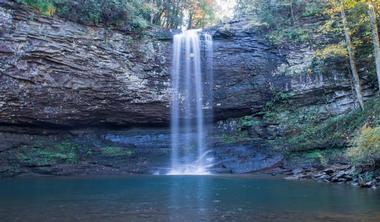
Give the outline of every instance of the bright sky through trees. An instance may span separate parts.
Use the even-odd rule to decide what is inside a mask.
[[[236,0],[216,0],[216,5],[217,11],[216,15],[218,19],[222,20],[226,19],[231,18],[234,16],[234,11],[236,4]]]

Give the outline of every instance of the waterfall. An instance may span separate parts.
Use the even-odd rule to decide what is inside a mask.
[[[213,98],[212,89],[213,84],[212,61],[213,48],[211,35],[207,34],[202,35],[200,30],[188,30],[174,36],[173,53],[173,62],[171,74],[172,85],[171,108],[171,146],[172,150],[171,159],[171,169],[169,174],[173,175],[200,174],[208,174],[207,167],[209,159],[207,159],[207,146],[206,137],[210,133],[212,121],[212,108]],[[202,40],[204,40],[205,50],[205,56],[202,57]],[[202,58],[205,58],[206,64],[202,64]]]

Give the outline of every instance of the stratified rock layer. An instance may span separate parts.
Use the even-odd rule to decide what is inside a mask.
[[[79,126],[120,125],[124,126],[148,124],[153,125],[169,125],[169,98],[171,55],[171,39],[162,38],[153,30],[139,35],[122,33],[117,31],[108,31],[102,28],[86,27],[56,18],[45,17],[19,8],[22,6],[3,3],[0,12],[2,32],[0,38],[0,115],[2,124],[31,125],[35,126],[44,125],[77,127]],[[252,107],[262,107],[270,98],[269,82],[268,78],[280,60],[275,51],[258,38],[253,31],[241,28],[229,36],[222,30],[212,30],[215,36],[215,73],[216,79],[215,92],[216,98],[215,102],[217,118],[226,118],[232,115],[237,116],[252,112]]]
[[[54,18],[44,17],[25,10],[13,9],[11,5],[4,5],[1,9],[1,21],[3,29],[0,39],[0,96],[0,122],[4,124],[33,125],[79,126],[88,125],[108,125],[151,124],[167,122],[168,118],[167,108],[168,104],[168,66],[167,58],[168,42],[155,40],[151,35],[134,36],[105,30],[107,29],[86,27]]]

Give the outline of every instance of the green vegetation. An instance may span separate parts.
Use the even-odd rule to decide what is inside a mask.
[[[317,50],[316,54],[316,58],[318,59],[325,60],[330,60],[328,59],[335,60],[339,60],[340,58],[347,59],[348,57],[348,53],[346,49],[343,45],[331,44],[330,45],[326,45],[326,47],[322,49]]]
[[[271,1],[261,0],[239,0],[237,11],[238,16],[243,16],[250,19],[254,25],[261,29],[265,36],[275,45],[297,48],[302,44],[308,45],[315,52],[313,65],[310,69],[309,74],[318,74],[321,70],[335,68],[348,70],[349,65],[348,54],[341,15],[341,8],[338,1],[334,0],[309,0],[305,1],[297,0],[275,0]],[[369,19],[367,1],[351,0],[343,0],[347,23],[347,27],[350,33],[352,41],[352,45],[355,51],[353,60],[356,64],[360,77],[369,75],[373,81],[376,81],[376,76],[373,52],[373,41]],[[378,16],[380,16],[380,1],[372,1]],[[332,72],[324,72],[324,74],[329,74]]]
[[[133,150],[129,149],[127,149],[119,147],[107,146],[101,150],[102,154],[109,157],[117,157],[126,156],[131,157],[135,154]]]
[[[360,132],[353,140],[353,147],[348,150],[348,156],[352,159],[355,164],[370,164],[372,165],[376,163],[376,161],[380,161],[380,126],[375,128],[366,125],[362,128]]]
[[[237,16],[242,17],[247,17],[252,20],[252,24],[255,24],[264,28],[267,35],[270,39],[276,40],[274,43],[280,44],[285,43],[297,43],[301,40],[306,41],[311,40],[320,34],[324,34],[331,37],[333,41],[337,39],[341,39],[336,44],[343,40],[341,19],[339,13],[339,5],[333,0],[277,0],[268,1],[266,0],[238,0]],[[370,30],[367,12],[367,4],[363,1],[345,0],[345,6],[348,11],[349,28],[353,30],[353,34],[359,38],[355,42],[358,46],[365,42],[370,42]],[[380,3],[375,1],[376,11],[379,15],[380,9]]]
[[[53,16],[51,15],[55,14],[56,10],[55,4],[61,2],[60,0],[17,0],[17,2],[22,3],[29,5],[34,8],[38,9],[39,11],[45,15]]]
[[[252,127],[255,125],[256,121],[252,116],[247,116],[240,118],[238,121],[238,129],[240,130]]]
[[[100,0],[79,0],[75,1],[71,0],[17,0],[17,1],[31,6],[38,10],[43,14],[50,16],[55,14],[72,21],[88,25],[97,25],[101,24],[108,27],[114,27],[122,29],[147,28],[148,23],[144,16],[150,13],[150,8],[140,3],[136,0],[114,0],[110,1]]]
[[[380,2],[367,0],[309,0],[305,1],[297,0],[276,0],[272,1],[258,0],[239,0],[237,9],[238,15],[249,19],[251,24],[259,28],[266,37],[275,45],[282,47],[293,49],[308,47],[313,54],[311,64],[299,71],[285,70],[286,74],[301,74],[331,76],[333,72],[352,74],[355,91],[358,101],[362,104],[363,91],[359,83],[362,78],[369,82],[376,82],[376,77],[374,49],[376,23],[371,17],[371,8],[373,8],[372,18],[380,16]],[[348,157],[357,163],[372,163],[379,158],[378,137],[380,122],[380,106],[379,97],[366,102],[364,106],[364,111],[354,110],[346,114],[337,116],[326,108],[319,106],[297,106],[291,96],[281,93],[274,93],[272,101],[267,104],[266,109],[263,113],[265,120],[270,123],[279,124],[278,128],[283,132],[282,138],[278,143],[278,148],[291,154],[304,155],[303,158],[310,159],[320,159],[320,162],[326,162],[321,150],[325,150],[354,146],[348,152]],[[318,104],[328,103],[329,98],[315,98]]]
[[[325,166],[331,160],[337,157],[344,158],[349,158],[353,163],[358,165],[365,164],[371,165],[380,160],[380,99],[377,97],[366,102],[364,111],[358,110],[354,110],[348,113],[337,116],[332,115],[326,110],[322,110],[311,107],[307,108],[303,107],[301,108],[291,107],[288,101],[278,101],[274,104],[270,103],[264,117],[267,122],[272,122],[277,123],[279,128],[284,130],[283,137],[274,144],[283,152],[293,158],[297,156],[312,163],[318,162]],[[339,150],[340,155],[336,155],[333,150]],[[347,150],[347,156],[345,148],[353,146]]]
[[[260,123],[253,117],[251,116],[245,116],[243,117],[219,122],[219,124],[224,125],[222,126],[227,126],[229,132],[225,132],[221,134],[221,136],[220,141],[227,144],[242,143],[246,142],[251,141],[250,135],[249,134],[249,130],[253,127]]]
[[[41,166],[39,165],[51,165],[61,163],[74,164],[79,162],[79,145],[71,143],[61,143],[49,148],[36,146],[31,148],[29,147],[25,147],[21,148],[20,152],[17,153],[16,159],[20,162],[25,164]]]
[[[82,147],[81,145],[69,142],[63,142],[50,147],[38,143],[32,147],[28,146],[22,146],[14,158],[20,163],[35,166],[40,166],[62,164],[75,164],[79,163],[82,158],[90,158],[94,157],[98,152],[102,156],[115,158],[116,157],[132,157],[136,154],[132,149],[110,146],[104,147],[97,151],[88,147]]]
[[[215,17],[213,8],[216,2],[208,0],[16,0],[20,3],[26,4],[36,9],[45,15],[51,16],[55,14],[72,21],[88,25],[100,25],[125,30],[144,29],[151,25],[156,25],[165,28],[176,28],[182,26],[186,21],[188,26],[194,28],[203,27],[215,21]],[[190,14],[190,19],[187,21],[184,20],[184,13]]]
[[[314,149],[316,150],[312,150],[300,152],[292,152],[286,153],[286,158],[290,161],[305,163],[311,165],[318,165],[327,166],[330,164],[345,158],[345,151],[341,149],[324,149],[326,150]]]
[[[286,43],[305,43],[311,41],[320,24],[319,21],[323,18],[325,13],[324,11],[328,6],[324,0],[311,0],[307,1],[295,0],[277,0],[268,2],[264,0],[238,0],[237,15],[247,17],[253,20],[252,23],[262,27],[267,36],[272,43],[278,45]],[[311,19],[314,21],[304,22]]]
[[[310,35],[312,34],[305,29],[301,27],[289,27],[284,29],[278,30],[273,30],[268,36],[269,39],[273,44],[278,45],[282,44],[288,41],[291,41],[295,43],[304,43],[308,42],[311,38]]]
[[[344,115],[336,116],[331,115],[327,110],[322,110],[310,108],[294,108],[281,106],[281,104],[275,108],[269,111],[265,115],[267,121],[280,123],[280,128],[286,129],[282,142],[287,145],[286,150],[290,152],[318,149],[335,148],[342,148],[348,146],[351,140],[357,131],[361,129],[362,126],[366,124],[370,126],[380,126],[380,103],[377,97],[366,103],[366,107],[365,111],[354,110]]]

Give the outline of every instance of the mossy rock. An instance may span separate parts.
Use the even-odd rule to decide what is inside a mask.
[[[80,156],[79,152],[80,150],[80,146],[76,144],[70,143],[61,143],[50,147],[37,147],[39,146],[30,147],[24,146],[15,154],[15,158],[20,164],[25,165],[38,166],[53,165],[62,163],[69,164],[75,164],[79,162]]]
[[[132,149],[128,148],[118,147],[110,146],[108,146],[101,149],[102,156],[103,155],[109,157],[132,157],[136,154],[135,153]]]

